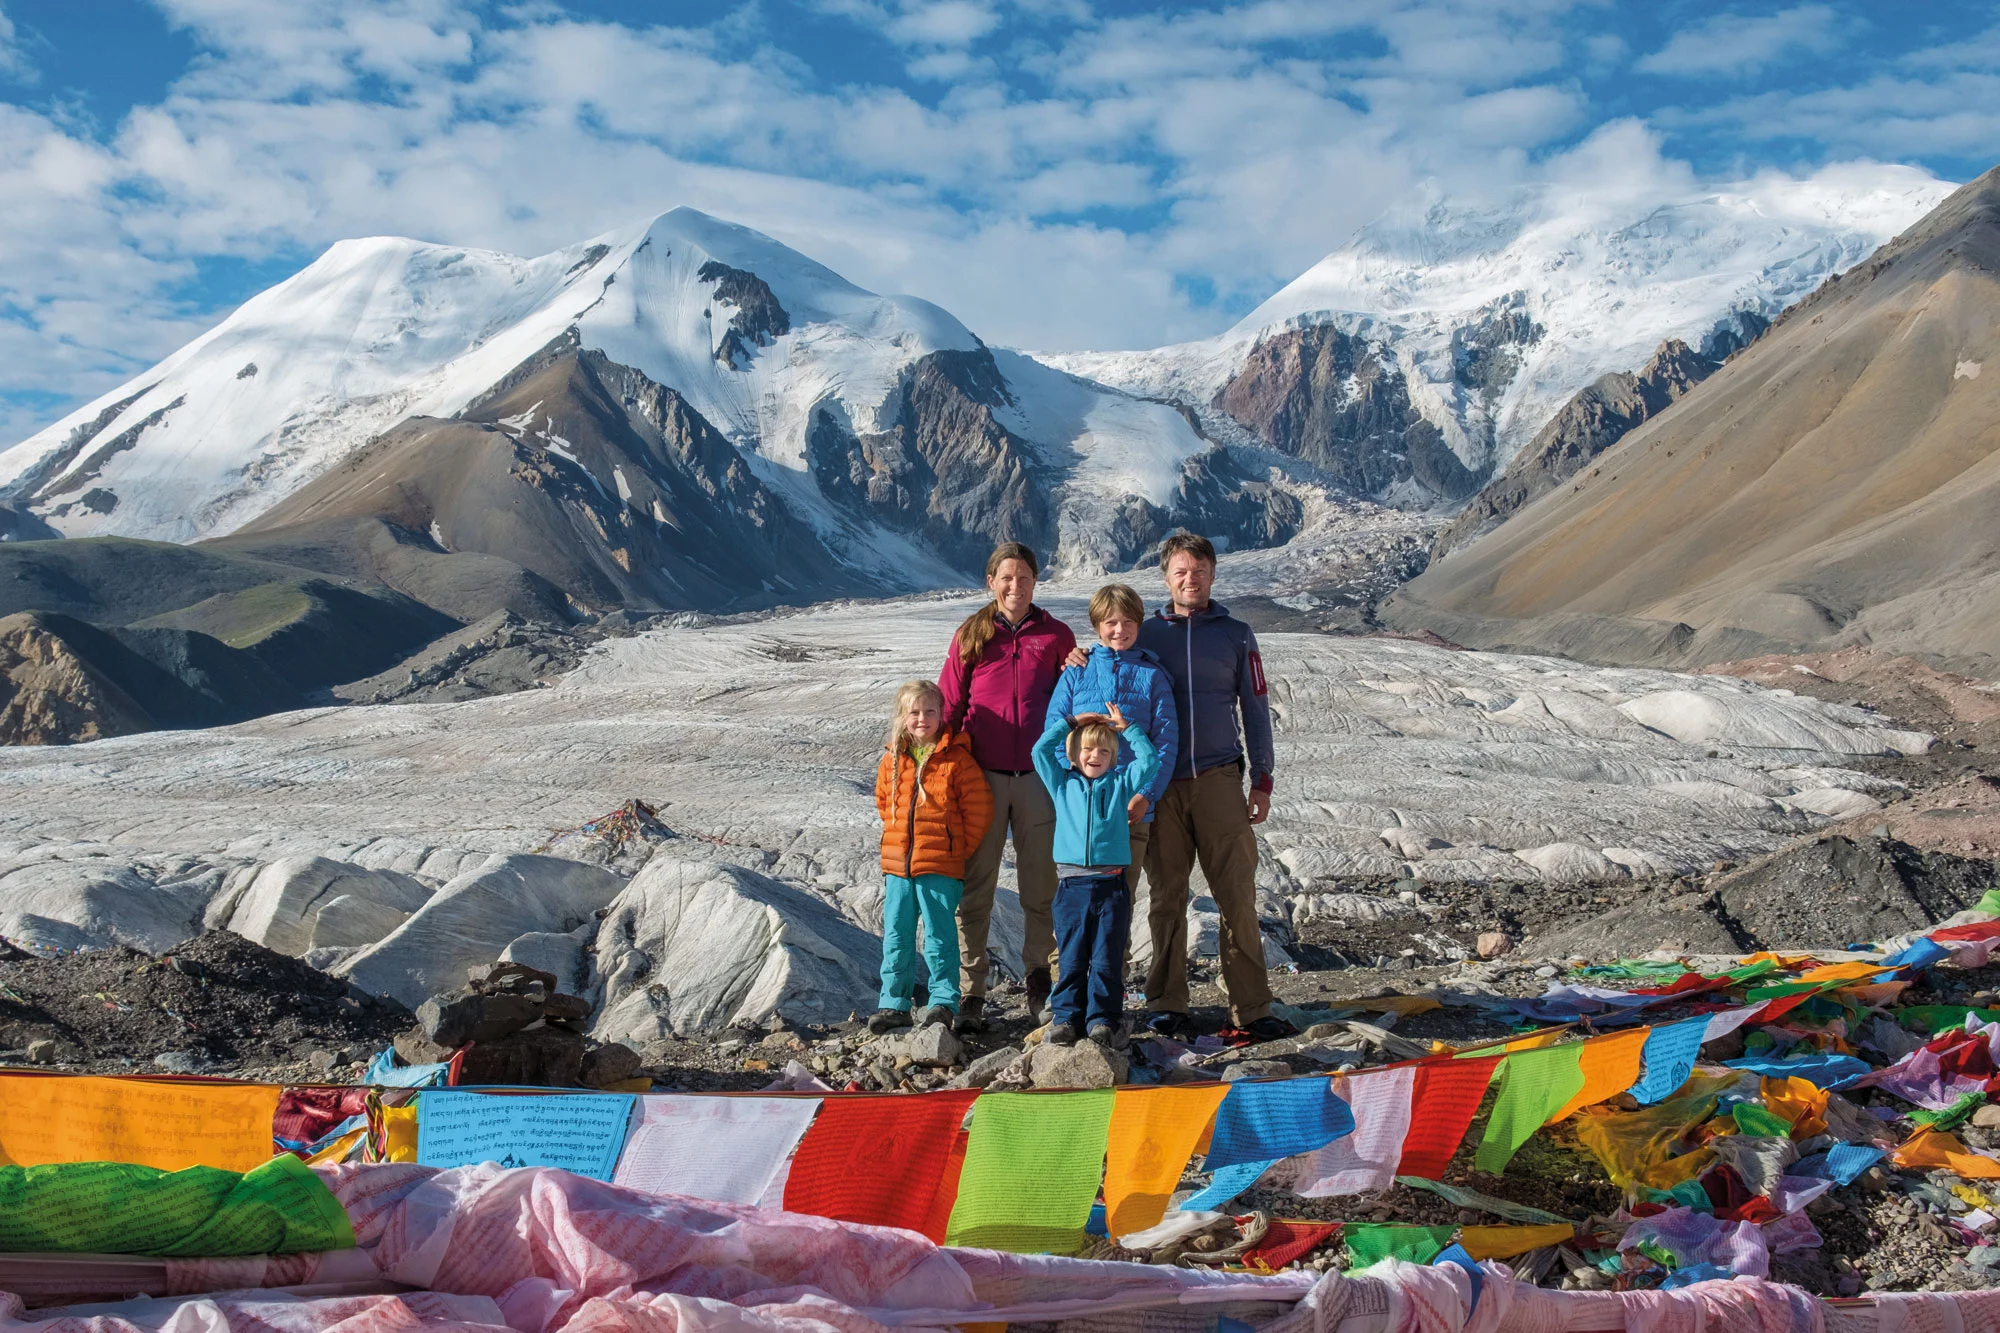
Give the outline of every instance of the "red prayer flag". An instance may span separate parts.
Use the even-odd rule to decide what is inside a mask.
[[[1254,1248],[1246,1252],[1244,1257],[1246,1264],[1260,1261],[1270,1269],[1279,1269],[1310,1252],[1341,1228],[1341,1223],[1321,1223],[1272,1219],[1263,1240]]]
[[[2000,934],[2000,921],[1989,921],[1942,928],[1929,932],[1929,938],[1935,941],[1974,941],[1986,939]]]
[[[273,1119],[273,1135],[281,1149],[289,1144],[308,1145],[317,1141],[335,1126],[351,1117],[366,1113],[369,1088],[364,1087],[287,1087],[281,1094]],[[305,1157],[305,1151],[291,1148],[298,1156]]]
[[[951,1201],[937,1206],[948,1170],[954,1177],[964,1155],[962,1121],[981,1091],[969,1088],[902,1096],[826,1097],[795,1154],[784,1197],[785,1210],[856,1223],[898,1227],[919,1232],[941,1243]]]
[[[1411,1118],[1396,1174],[1439,1180],[1462,1141],[1502,1054],[1498,1052],[1488,1057],[1430,1059],[1419,1062],[1411,1094]]]

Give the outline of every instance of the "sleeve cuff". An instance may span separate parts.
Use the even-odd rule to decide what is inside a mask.
[[[1273,790],[1273,778],[1271,774],[1266,773],[1254,776],[1251,785],[1252,790],[1270,794]]]

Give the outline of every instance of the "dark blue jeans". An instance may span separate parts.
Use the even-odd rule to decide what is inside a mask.
[[[1122,875],[1068,877],[1059,881],[1053,907],[1053,919],[1058,941],[1058,977],[1050,998],[1052,1022],[1069,1024],[1081,1030],[1102,1023],[1117,1027],[1123,1019],[1123,976],[1131,917],[1131,896]]]

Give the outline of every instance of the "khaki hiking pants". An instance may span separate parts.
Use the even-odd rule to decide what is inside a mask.
[[[1052,968],[1056,950],[1052,913],[1056,885],[1053,845],[1056,817],[1052,800],[1039,776],[1032,772],[1017,775],[989,770],[984,771],[993,795],[993,820],[981,843],[967,862],[964,891],[958,909],[963,996],[986,996],[992,971],[987,938],[1005,842],[1012,831],[1018,890],[1025,919],[1023,967],[1027,971]]]
[[[1272,999],[1256,911],[1255,876],[1259,852],[1249,820],[1242,770],[1232,764],[1205,771],[1195,779],[1172,781],[1158,807],[1147,852],[1146,868],[1150,897],[1148,914],[1153,954],[1146,981],[1147,1008],[1153,1012],[1188,1013],[1190,1002],[1187,978],[1187,907],[1191,869],[1198,860],[1219,912],[1222,981],[1230,1003],[1233,1024],[1240,1027],[1270,1014]]]

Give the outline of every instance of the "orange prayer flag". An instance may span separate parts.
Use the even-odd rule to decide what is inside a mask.
[[[1211,1130],[1215,1112],[1228,1090],[1228,1084],[1118,1088],[1109,1127],[1103,1188],[1108,1232],[1113,1238],[1158,1225],[1199,1139]]]
[[[1967,1179],[2000,1179],[2000,1160],[1969,1152],[1954,1134],[1926,1129],[1920,1131],[1892,1154],[1892,1160],[1898,1167],[1945,1168]]]
[[[74,1162],[119,1162],[173,1171],[199,1165],[245,1173],[273,1157],[272,1121],[282,1089],[274,1085],[156,1082],[130,1078],[15,1075],[0,1078],[0,1163],[24,1166]]]
[[[1760,1081],[1760,1089],[1766,1108],[1793,1124],[1791,1137],[1795,1139],[1810,1138],[1828,1131],[1825,1116],[1828,1105],[1828,1093],[1807,1080],[1794,1076],[1783,1078],[1764,1077]]]
[[[1812,982],[1819,983],[1860,980],[1875,977],[1891,969],[1857,960],[1817,967],[1802,974],[1796,978],[1797,983]]]
[[[1469,1225],[1461,1228],[1459,1243],[1474,1260],[1510,1258],[1548,1246],[1567,1243],[1574,1239],[1575,1229],[1569,1222],[1531,1225]]]
[[[1547,1124],[1562,1120],[1584,1107],[1601,1103],[1629,1089],[1640,1079],[1642,1053],[1650,1028],[1639,1029],[1586,1039],[1579,1062],[1585,1081],[1581,1089],[1549,1117]]]

